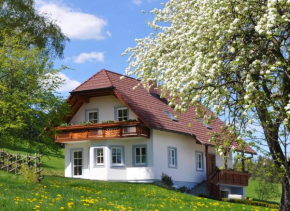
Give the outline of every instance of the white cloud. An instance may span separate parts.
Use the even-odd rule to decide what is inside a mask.
[[[63,73],[59,73],[58,76],[59,77],[64,81],[64,84],[56,91],[61,92],[69,92],[76,88],[76,87],[80,85],[80,82],[79,82],[75,80],[71,79]]]
[[[39,12],[50,15],[52,19],[56,21],[56,22],[61,28],[64,34],[71,39],[78,39],[82,40],[95,39],[99,40],[100,39],[106,39],[105,34],[103,31],[104,27],[107,25],[107,21],[104,19],[96,16],[92,14],[84,13],[79,10],[67,6],[63,4],[51,2],[47,3],[43,1],[38,0],[36,6]]]
[[[142,0],[132,0],[133,3],[137,5],[138,5],[142,4]]]
[[[106,31],[106,33],[110,38],[112,35],[110,31]]]
[[[85,63],[86,61],[93,62],[103,62],[104,60],[104,53],[102,52],[97,52],[85,53],[86,52],[82,53],[76,57],[74,57],[73,61],[76,63],[80,64],[81,63]]]

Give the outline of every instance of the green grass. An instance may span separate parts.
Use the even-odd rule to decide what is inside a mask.
[[[0,195],[0,209],[3,210],[77,210],[267,210],[262,207],[257,207],[218,201],[193,196],[166,189],[150,184],[142,184],[120,183],[92,181],[86,180],[65,178],[57,176],[46,176],[41,184],[28,183],[20,176],[9,175],[4,172],[0,172],[0,186],[1,190]]]
[[[252,198],[254,199],[258,199],[258,197],[256,193],[255,192],[255,187],[258,183],[257,181],[253,180],[249,180],[249,184],[245,189],[246,197]],[[275,202],[280,203],[281,197],[278,197],[268,200],[270,202]],[[279,186],[279,191],[282,195],[282,187],[280,183]]]
[[[60,154],[51,154],[42,158],[45,177],[40,184],[32,183],[28,181],[21,176],[16,176],[0,171],[0,210],[79,210],[266,210],[266,208],[230,203],[192,196],[149,184],[139,184],[123,183],[105,182],[75,179],[60,177],[64,172],[64,151],[62,150]],[[23,154],[28,153],[32,153],[29,149],[21,148],[16,149]],[[5,149],[12,153],[17,151],[12,149]]]

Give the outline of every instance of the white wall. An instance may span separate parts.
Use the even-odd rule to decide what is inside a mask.
[[[71,149],[83,149],[83,167],[84,169],[82,178],[97,180],[127,181],[146,181],[154,179],[153,162],[152,147],[152,139],[140,138],[133,138],[127,139],[116,139],[95,141],[91,141],[82,143],[71,144],[66,144],[65,151],[65,177],[72,177],[71,154]],[[137,167],[133,166],[133,146],[136,145],[144,145],[144,143],[147,147],[147,167]],[[110,146],[123,146],[125,151],[125,166],[121,167],[111,167],[111,157]],[[94,148],[100,146],[104,147],[104,166],[94,166]]]
[[[86,121],[85,116],[86,110],[89,110],[98,109],[99,113],[99,117],[98,122],[101,123],[102,121],[111,120],[115,120],[115,107],[124,106],[126,106],[116,97],[111,95],[109,96],[98,97],[90,98],[90,103],[84,103],[72,119],[70,123],[74,124],[74,125],[82,123]],[[137,117],[128,107],[129,115],[129,119],[137,119]]]
[[[71,154],[71,149],[83,149],[83,178],[101,180],[128,181],[146,181],[155,179],[160,180],[162,172],[163,172],[171,176],[174,181],[192,183],[198,183],[206,179],[205,152],[205,146],[197,144],[194,138],[178,134],[155,130],[151,130],[151,139],[141,138],[115,139],[90,141],[65,144],[65,177],[72,177]],[[132,162],[133,158],[132,151],[133,145],[147,144],[147,167],[134,167]],[[115,145],[124,146],[125,152],[125,167],[111,167],[110,145]],[[94,157],[94,147],[98,146],[104,146],[105,165],[96,167],[93,163]],[[168,168],[168,147],[177,147],[177,168]],[[196,151],[203,152],[204,167],[202,171],[196,171]],[[216,165],[219,167],[223,165],[223,158],[216,154]],[[209,147],[209,153],[215,154],[215,147]],[[232,169],[232,160],[228,159],[228,167]]]
[[[160,180],[162,172],[163,172],[171,176],[174,181],[183,182],[200,183],[201,181],[206,179],[205,147],[204,145],[196,144],[196,140],[194,138],[178,134],[156,130],[153,130],[153,151],[154,173],[154,178]],[[168,167],[168,147],[177,147],[177,168],[172,168]],[[204,166],[203,171],[196,171],[196,158],[195,151],[203,152]],[[223,158],[216,154],[216,165],[219,167],[223,165]],[[215,148],[209,146],[209,153],[215,154]],[[229,168],[231,168],[232,164],[231,160],[228,160]]]

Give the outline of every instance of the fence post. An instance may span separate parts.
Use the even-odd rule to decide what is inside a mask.
[[[37,154],[35,153],[34,163],[35,169],[35,173],[37,173]]]

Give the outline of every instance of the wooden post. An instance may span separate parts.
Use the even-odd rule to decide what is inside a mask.
[[[242,161],[242,172],[245,172],[245,159],[244,152],[242,152],[241,163]]]
[[[122,137],[123,135],[123,129],[127,127],[123,127],[121,124],[120,126],[120,132],[119,136]]]
[[[224,169],[227,170],[228,169],[227,156],[227,151],[225,151],[224,156]]]
[[[102,128],[102,133],[104,138],[106,134],[105,128]]]
[[[34,163],[35,169],[35,173],[37,173],[37,154],[35,152]]]
[[[137,125],[136,126],[136,134],[139,135],[141,134],[141,125],[139,124]]]
[[[16,153],[15,166],[15,175],[17,175],[18,161],[18,156],[19,152]]]
[[[209,191],[209,186],[210,180],[209,182],[210,178],[208,177],[210,177],[209,173],[208,164],[208,145],[205,145],[205,152],[206,166],[206,174],[207,188]]]

